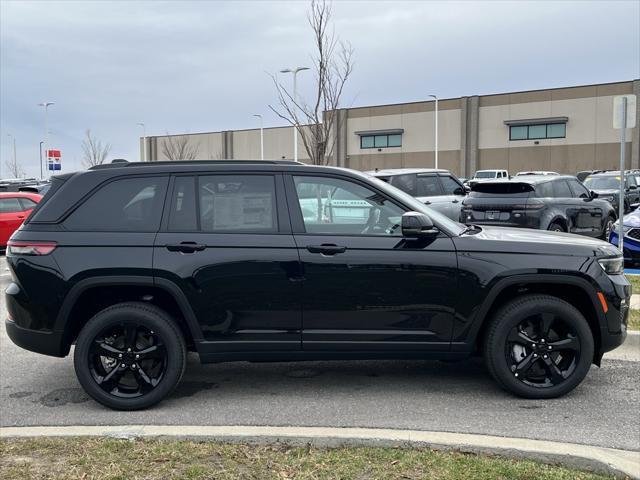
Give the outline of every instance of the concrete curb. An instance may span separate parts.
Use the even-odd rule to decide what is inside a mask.
[[[627,336],[623,345],[626,347],[636,348],[640,348],[640,331],[634,330],[628,330],[627,332]]]
[[[423,446],[435,449],[499,455],[514,458],[527,458],[549,463],[560,464],[607,474],[640,479],[640,452],[564,443],[482,435],[406,430],[360,428],[299,427],[242,426],[88,426],[0,427],[0,439],[44,436],[51,437],[106,436],[118,438],[154,437],[159,438],[232,441],[255,443],[266,443],[281,442],[289,444],[311,444],[319,446],[360,445],[389,446]]]

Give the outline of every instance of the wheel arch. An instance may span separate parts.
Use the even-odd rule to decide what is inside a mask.
[[[474,318],[469,334],[471,344],[477,351],[481,349],[492,316],[501,306],[519,296],[538,293],[550,295],[566,301],[578,309],[587,321],[592,332],[595,345],[594,363],[599,364],[601,356],[601,325],[606,325],[606,319],[598,302],[596,289],[585,279],[567,275],[550,275],[519,275],[502,279],[497,284],[493,286]]]
[[[113,304],[129,301],[144,301],[157,306],[165,310],[175,319],[182,331],[188,344],[195,346],[204,338],[196,317],[186,297],[179,287],[168,280],[134,276],[104,276],[84,279],[75,284],[66,296],[62,306],[56,318],[54,330],[62,332],[63,351],[67,354],[71,345],[75,340],[80,330],[93,315],[104,308]]]

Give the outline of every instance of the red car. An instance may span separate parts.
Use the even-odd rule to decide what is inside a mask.
[[[8,240],[15,230],[19,228],[23,222],[29,215],[42,198],[42,196],[34,193],[12,192],[2,192],[0,195],[0,249],[5,249]]]

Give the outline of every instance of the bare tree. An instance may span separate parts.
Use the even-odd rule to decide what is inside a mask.
[[[10,175],[16,178],[21,178],[26,176],[26,171],[22,165],[21,165],[14,156],[5,162],[6,167]]]
[[[312,0],[308,20],[313,31],[316,54],[312,57],[316,85],[312,103],[307,103],[304,99],[294,98],[292,93],[273,74],[271,76],[277,90],[278,106],[269,105],[272,111],[295,127],[299,133],[312,164],[317,165],[327,165],[335,148],[338,117],[335,112],[340,106],[344,86],[353,70],[352,56],[353,52],[351,45],[340,40],[330,25],[331,15],[331,4],[326,0]]]
[[[162,151],[165,157],[166,157],[170,160],[194,160],[197,158],[199,151],[199,147],[197,144],[191,145],[189,141],[189,137],[185,135],[171,136],[167,133],[167,137],[163,140],[162,147]]]
[[[81,146],[83,151],[82,165],[88,168],[96,165],[100,165],[104,163],[111,149],[111,145],[108,143],[103,145],[101,141],[91,134],[91,130],[87,129],[85,133],[85,137],[82,142]]]

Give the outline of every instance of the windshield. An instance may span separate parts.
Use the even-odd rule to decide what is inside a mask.
[[[494,171],[479,171],[475,174],[474,178],[495,178],[496,174]]]
[[[367,175],[368,179],[380,189],[390,194],[390,196],[397,198],[408,206],[414,211],[423,213],[429,216],[435,224],[444,228],[455,235],[459,235],[465,230],[465,226],[459,223],[454,221],[440,213],[430,208],[410,195],[378,178]]]
[[[601,177],[592,176],[585,179],[584,184],[586,187],[592,190],[619,189],[620,185],[620,176],[599,176]]]

